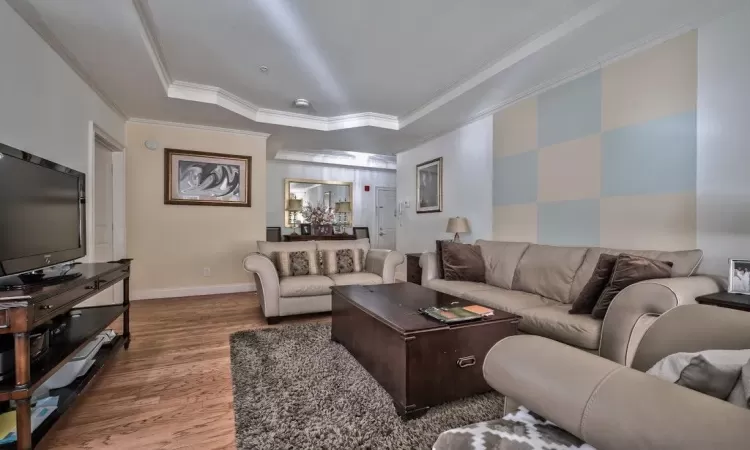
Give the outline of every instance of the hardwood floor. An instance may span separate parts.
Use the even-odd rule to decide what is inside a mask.
[[[120,352],[115,361],[102,372],[68,415],[43,442],[40,448],[47,450],[86,449],[226,449],[234,449],[234,423],[229,352],[229,335],[233,332],[267,326],[255,294],[244,293],[171,299],[137,301],[132,303],[131,330],[133,339],[129,350]],[[285,319],[279,326],[295,322],[330,321],[330,315],[318,315],[295,319]]]

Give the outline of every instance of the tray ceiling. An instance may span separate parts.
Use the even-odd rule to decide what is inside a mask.
[[[674,36],[743,4],[744,0],[554,0],[376,0],[106,0],[7,0],[81,75],[128,117],[226,127],[269,133],[271,150],[335,150],[394,153],[506,106],[517,99],[596,68],[610,60],[652,41]],[[313,109],[296,110],[291,102],[300,97],[311,100]]]

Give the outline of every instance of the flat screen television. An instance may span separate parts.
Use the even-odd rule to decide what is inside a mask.
[[[85,174],[0,143],[0,289],[36,282],[54,282],[54,275],[46,275],[41,269],[77,259],[86,255],[85,204]]]

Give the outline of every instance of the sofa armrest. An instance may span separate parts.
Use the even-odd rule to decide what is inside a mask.
[[[253,274],[262,309],[265,317],[276,317],[280,315],[279,308],[279,301],[280,291],[278,274],[275,266],[271,259],[264,255],[259,253],[252,253],[243,260],[244,269],[248,272]]]
[[[665,356],[680,352],[687,352],[691,353],[714,349],[739,350],[750,348],[750,314],[722,307],[698,304],[678,306],[666,312],[646,331],[635,353],[631,367],[644,373]]]
[[[438,275],[438,263],[437,256],[436,252],[424,252],[420,257],[419,264],[422,270],[422,278],[421,282],[422,286],[427,286],[427,283],[431,280],[439,278]]]
[[[384,283],[388,284],[395,282],[396,267],[404,262],[405,258],[403,254],[397,251],[378,249],[370,249],[367,253],[365,264],[365,271],[376,274],[382,277]]]
[[[694,276],[651,280],[640,282],[627,287],[615,297],[604,319],[599,354],[603,357],[630,367],[640,342],[645,333],[662,314],[680,305],[695,304],[695,297],[720,291],[720,287],[714,279],[704,276]]]
[[[750,411],[746,410],[709,396],[678,386],[567,345],[538,336],[520,335],[507,338],[499,342],[488,352],[483,368],[485,378],[490,386],[600,450],[633,450],[637,449],[694,450],[712,448],[743,448],[750,440]]]

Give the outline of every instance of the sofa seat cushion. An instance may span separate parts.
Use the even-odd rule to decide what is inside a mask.
[[[291,297],[312,296],[330,294],[330,288],[334,285],[334,281],[329,277],[317,275],[309,275],[305,276],[296,276],[282,277],[280,280],[280,297]]]
[[[522,319],[519,325],[519,330],[526,333],[545,337],[574,346],[591,350],[599,349],[602,321],[587,315],[573,315],[568,313],[571,304],[559,304],[545,306],[536,308],[526,309],[520,312]]]
[[[383,283],[383,279],[379,276],[375,274],[366,272],[360,272],[358,273],[353,273],[335,274],[329,275],[335,285],[339,286],[354,285],[375,285]]]
[[[480,304],[507,312],[517,314],[521,311],[531,308],[535,308],[558,303],[553,300],[547,299],[537,295],[519,291],[515,291],[492,287],[488,290],[468,292],[463,298]]]
[[[442,279],[434,279],[429,281],[424,287],[458,297],[465,298],[466,293],[475,291],[492,289],[492,287],[484,283],[471,282],[467,281],[450,281]]]

